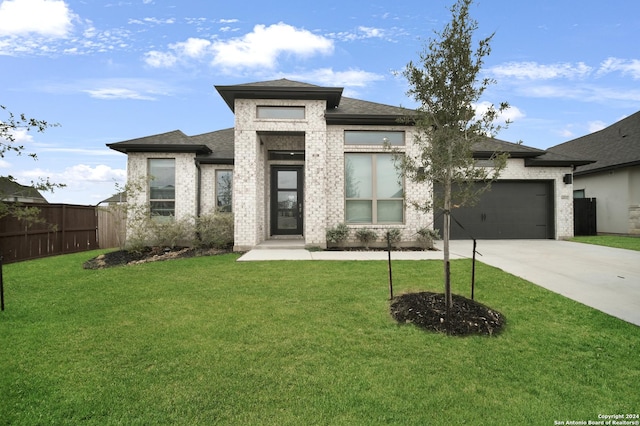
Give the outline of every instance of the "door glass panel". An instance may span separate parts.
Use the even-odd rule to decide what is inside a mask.
[[[297,189],[297,181],[298,171],[278,171],[277,184],[279,189]]]
[[[278,191],[278,201],[277,224],[278,229],[283,230],[291,230],[297,228],[298,215],[297,214],[297,191]]]

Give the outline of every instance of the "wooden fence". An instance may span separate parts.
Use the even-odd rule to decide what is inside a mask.
[[[125,239],[126,213],[124,209],[113,206],[108,207],[97,207],[96,211],[98,219],[98,240],[100,248],[114,248],[123,246]]]
[[[5,263],[56,255],[98,249],[97,232],[98,223],[94,206],[67,205],[63,204],[29,204],[29,207],[35,207],[39,209],[40,222],[30,224],[12,216],[6,216],[0,219],[0,253]]]
[[[29,204],[28,207],[37,207],[40,211],[39,217],[43,222],[29,225],[24,221],[8,216],[0,218],[0,255],[5,263],[69,253],[79,252],[101,248],[113,248],[121,246],[124,240],[126,216],[122,210],[117,208],[59,204]]]

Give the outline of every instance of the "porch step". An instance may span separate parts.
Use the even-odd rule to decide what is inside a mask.
[[[283,250],[298,249],[302,250],[305,249],[305,239],[271,239],[263,242],[257,245],[254,249],[275,250]]]

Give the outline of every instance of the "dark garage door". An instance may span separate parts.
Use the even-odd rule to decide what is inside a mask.
[[[544,181],[500,181],[492,184],[491,189],[484,193],[478,203],[471,207],[453,209],[452,215],[466,229],[462,229],[452,218],[451,229],[451,239],[543,239],[554,238],[553,201],[553,189],[552,182]],[[437,214],[435,228],[442,230],[443,224],[443,218],[441,214]]]

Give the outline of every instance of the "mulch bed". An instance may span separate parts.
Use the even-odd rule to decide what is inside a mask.
[[[426,330],[446,333],[457,336],[478,335],[495,335],[499,333],[505,324],[505,317],[499,312],[477,302],[456,294],[452,295],[453,303],[450,314],[450,327],[446,323],[446,310],[444,293],[419,292],[417,293],[408,293],[394,298],[390,306],[391,316],[400,323],[411,323]]]
[[[185,247],[177,247],[172,249],[159,247],[146,247],[140,250],[120,250],[103,254],[91,259],[83,264],[83,269],[101,269],[111,267],[145,263],[159,261],[200,256],[208,256],[229,253],[229,250],[213,249],[200,249]]]

